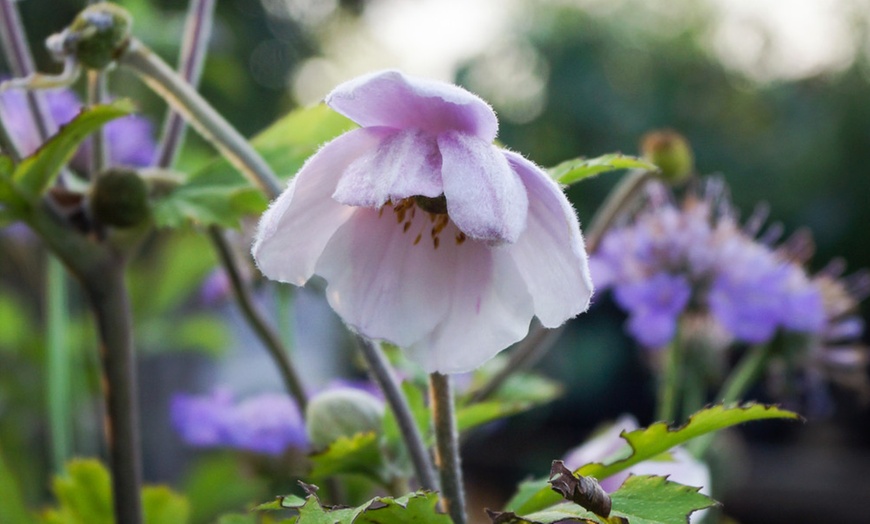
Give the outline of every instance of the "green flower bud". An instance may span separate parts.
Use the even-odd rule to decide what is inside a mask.
[[[358,433],[373,432],[380,433],[384,414],[384,406],[382,402],[372,395],[364,391],[350,388],[343,388],[326,391],[314,397],[309,403],[306,410],[306,425],[309,438],[314,449],[324,449],[340,437],[350,437]]]
[[[88,68],[100,70],[111,64],[125,49],[129,42],[131,33],[132,17],[126,10],[112,3],[103,2],[89,6],[79,13],[70,25],[62,32],[51,36],[47,43],[49,50],[58,57],[75,56],[79,63]]]
[[[645,134],[641,141],[641,147],[643,158],[657,166],[661,172],[660,177],[666,182],[675,185],[687,180],[694,173],[694,160],[692,150],[687,140],[680,134],[672,130],[657,130]]]
[[[121,168],[112,168],[102,173],[97,179],[91,193],[90,204],[92,214],[101,223],[112,226],[123,228],[132,227],[146,220],[150,213],[148,198],[148,189],[146,183],[134,170]]]

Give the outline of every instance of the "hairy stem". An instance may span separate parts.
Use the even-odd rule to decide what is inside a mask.
[[[622,211],[628,207],[647,181],[655,175],[657,171],[634,170],[624,177],[617,186],[613,189],[592,219],[586,233],[586,249],[590,254],[595,252],[604,235]]]
[[[286,350],[279,336],[265,320],[265,318],[259,311],[254,303],[249,290],[243,279],[230,247],[219,228],[212,226],[209,230],[209,235],[230,280],[236,300],[249,324],[266,347],[277,366],[288,391],[296,400],[300,408],[304,412],[307,402],[307,397],[298,373],[289,358]]]
[[[435,372],[430,375],[430,403],[433,413],[436,442],[436,463],[440,474],[442,501],[446,510],[455,524],[466,524],[465,496],[461,470],[458,433],[456,422],[453,394],[449,376]]]
[[[118,62],[136,72],[150,88],[160,95],[194,127],[201,135],[212,143],[228,161],[243,173],[254,185],[260,189],[271,199],[277,198],[283,186],[263,159],[238,132],[187,83],[154,53],[138,40],[133,38]]]
[[[361,337],[356,338],[371,373],[383,392],[387,403],[394,414],[401,433],[404,439],[418,480],[422,488],[433,491],[439,489],[427,448],[405,397],[401,391],[398,380],[381,348],[380,344]]]

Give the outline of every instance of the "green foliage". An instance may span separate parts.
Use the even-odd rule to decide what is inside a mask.
[[[738,405],[728,406],[718,405],[698,411],[680,428],[672,429],[662,422],[656,423],[647,428],[621,434],[629,445],[623,458],[606,465],[599,463],[587,464],[578,469],[576,473],[601,479],[607,478],[645,460],[655,457],[694,438],[739,424],[751,421],[776,418],[798,420],[800,415],[772,406],[749,403],[742,406]],[[522,514],[542,510],[558,502],[558,496],[548,489],[546,481],[538,480],[522,483],[516,495],[506,505],[509,510]]]
[[[69,161],[82,141],[109,121],[132,113],[136,109],[130,100],[120,99],[107,104],[94,106],[82,110],[74,119],[64,126],[39,149],[32,155],[24,159],[16,168],[12,176],[14,183],[22,192],[30,197],[35,197],[41,194],[51,185],[64,165]]]
[[[573,184],[602,173],[625,169],[657,170],[655,165],[639,158],[616,153],[589,159],[583,157],[565,161],[549,169],[550,176],[560,184],[567,185]]]
[[[398,498],[388,497],[376,497],[355,508],[341,508],[323,507],[315,495],[309,495],[302,505],[295,505],[302,499],[288,499],[282,504],[284,508],[292,508],[298,510],[297,524],[374,524],[411,522],[417,524],[450,524],[451,519],[437,509],[438,495],[432,492],[418,491]]]
[[[0,319],[4,319],[0,324],[0,351],[18,352],[25,346],[29,345],[36,330],[32,319],[28,316],[24,307],[12,294],[2,293],[0,297]]]
[[[630,476],[617,491],[611,495],[613,507],[611,515],[625,518],[632,524],[685,524],[689,515],[693,512],[715,506],[717,502],[698,492],[699,488],[686,486],[675,482],[668,481],[664,476]]]
[[[65,475],[56,477],[53,481],[53,490],[58,502],[58,507],[47,509],[41,516],[40,522],[47,524],[114,524],[113,506],[109,473],[98,460],[76,459],[67,463]],[[187,500],[163,486],[149,486],[142,489],[144,524],[187,524],[189,511]]]
[[[351,437],[340,437],[324,450],[311,456],[313,467],[310,475],[316,479],[322,479],[337,474],[359,474],[387,484],[388,480],[380,450],[378,435],[372,431],[367,433],[359,433]]]
[[[0,450],[0,494],[0,522],[8,524],[28,524],[33,521],[33,517],[27,509],[22,498],[16,477],[7,464],[3,455],[2,450]]]
[[[238,509],[268,496],[265,480],[247,475],[242,472],[236,456],[228,452],[208,456],[198,461],[183,481],[182,489],[190,503],[191,513],[190,520],[191,524],[212,524],[220,513]]]
[[[225,227],[237,227],[241,218],[247,215],[261,213],[266,207],[268,200],[254,188],[225,160],[218,159],[194,174],[184,183],[156,202],[153,211],[157,225],[165,227],[177,227],[189,222],[205,225],[219,225]],[[253,138],[251,143],[280,177],[288,178],[295,174],[307,158],[317,151],[320,145],[354,127],[350,121],[322,104],[293,111]]]

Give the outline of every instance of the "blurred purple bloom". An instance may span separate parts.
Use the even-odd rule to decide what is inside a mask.
[[[711,479],[708,467],[680,446],[670,450],[670,459],[648,460],[635,465],[622,472],[600,480],[601,487],[609,493],[615,492],[630,475],[648,475],[667,476],[669,480],[689,486],[699,487],[701,492],[709,495]],[[619,436],[624,432],[630,432],[639,428],[637,421],[630,415],[622,415],[619,419],[586,442],[569,452],[564,459],[565,466],[574,470],[589,463],[598,462],[610,463],[618,458],[624,458],[623,452],[629,444]],[[702,513],[691,515],[694,522]]]
[[[153,137],[153,124],[143,117],[132,115],[111,121],[103,128],[106,136],[110,164],[137,167],[148,166],[152,161],[156,147]],[[17,89],[0,92],[0,112],[11,136],[23,154],[28,155],[37,150],[42,143],[30,114],[24,91]],[[67,89],[43,91],[51,115],[58,126],[66,124],[80,112],[82,104],[73,92]],[[76,169],[82,170],[87,169],[89,141],[85,141],[70,164]]]
[[[328,281],[327,299],[342,319],[365,337],[390,341],[408,351],[410,357],[430,372],[455,373],[471,370],[526,335],[533,315],[546,327],[556,327],[587,308],[592,291],[585,251],[576,216],[562,191],[543,170],[520,155],[492,145],[498,130],[497,116],[482,99],[454,85],[406,76],[396,71],[381,71],[342,84],[326,97],[327,105],[362,126],[331,141],[310,159],[262,217],[252,253],[261,271],[269,278],[302,286],[316,274]]]
[[[285,394],[262,394],[236,403],[231,393],[225,390],[216,390],[210,395],[197,396],[178,394],[173,397],[170,408],[173,426],[185,442],[195,447],[227,447],[278,456],[290,447],[305,448],[308,443],[303,419],[296,404]]]
[[[658,348],[668,343],[675,335],[677,322],[686,312],[709,313],[730,337],[744,342],[759,343],[769,341],[779,329],[805,333],[818,333],[824,329],[825,317],[821,293],[811,282],[800,262],[753,236],[763,221],[756,215],[741,229],[726,197],[724,184],[716,178],[705,181],[700,191],[690,192],[680,206],[675,203],[671,194],[659,183],[648,184],[646,205],[623,225],[608,232],[598,253],[591,257],[590,266],[598,290],[613,287],[617,303],[629,314],[627,327],[630,334],[644,346]]]

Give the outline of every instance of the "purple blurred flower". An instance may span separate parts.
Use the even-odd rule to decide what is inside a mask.
[[[690,486],[699,487],[701,492],[709,495],[711,479],[708,467],[681,447],[671,449],[669,459],[648,460],[635,465],[622,472],[600,480],[601,487],[609,493],[616,491],[629,475],[648,475],[667,476],[671,481]],[[630,415],[622,415],[618,420],[601,431],[591,439],[569,452],[564,459],[565,466],[573,470],[592,462],[611,462],[617,458],[625,458],[620,453],[628,447],[627,442],[619,436],[624,432],[630,432],[639,428],[637,421]],[[694,522],[702,513],[691,515]]]
[[[363,126],[334,139],[307,161],[290,185],[262,217],[253,252],[260,270],[270,278],[303,286],[315,273],[328,281],[327,299],[344,321],[366,337],[387,340],[407,350],[411,358],[430,372],[456,373],[471,370],[526,335],[533,315],[546,327],[555,327],[586,309],[592,292],[584,247],[575,213],[559,187],[540,168],[520,155],[493,146],[499,125],[492,109],[478,97],[454,85],[408,77],[394,70],[364,76],[338,86],[325,100],[329,106]]]
[[[613,288],[617,302],[629,315],[628,332],[643,345],[656,348],[666,344],[675,336],[677,322],[686,312],[709,313],[730,337],[744,342],[759,343],[769,341],[778,330],[818,334],[826,325],[821,293],[812,283],[800,262],[753,236],[763,220],[756,215],[741,230],[725,194],[725,188],[719,179],[706,180],[700,191],[690,192],[679,207],[664,186],[654,183],[648,185],[647,199],[643,208],[630,218],[630,222],[607,233],[598,251],[589,262],[598,289]]]
[[[290,447],[305,448],[308,444],[303,418],[296,404],[285,394],[262,394],[236,403],[232,394],[225,390],[216,390],[210,395],[196,396],[179,393],[173,397],[170,408],[173,425],[184,441],[195,447],[227,447],[271,455],[279,455]]]
[[[134,115],[120,118],[109,123],[104,127],[109,153],[109,164],[114,165],[122,165],[140,167],[149,165],[153,159],[156,147],[153,137],[153,125],[145,118]],[[24,91],[17,89],[0,92],[0,113],[11,136],[23,154],[28,155],[37,150],[42,143],[30,114]],[[80,112],[82,104],[73,92],[67,89],[43,91],[51,115],[58,126],[66,124]],[[87,168],[87,152],[90,147],[88,140],[80,149],[72,161],[72,166],[76,169],[83,170]]]

